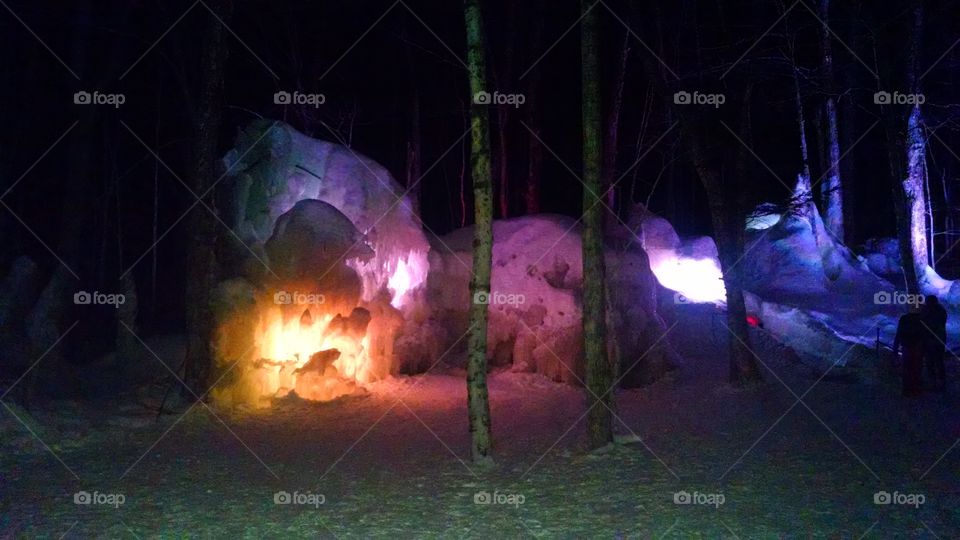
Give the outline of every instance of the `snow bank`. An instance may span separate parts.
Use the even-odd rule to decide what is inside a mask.
[[[364,281],[364,300],[370,300],[383,288],[392,289],[395,306],[403,305],[425,281],[428,270],[427,257],[429,245],[404,191],[387,170],[371,159],[340,145],[308,137],[283,122],[257,119],[239,133],[235,147],[222,159],[232,180],[232,194],[227,212],[237,235],[254,250],[262,246],[273,231],[277,218],[303,199],[317,199],[331,204],[346,216],[363,234],[376,254],[367,262],[352,260]]]
[[[669,221],[651,212],[643,204],[636,204],[631,211],[627,223],[633,240],[637,241],[649,257],[651,269],[661,285],[678,293],[678,301],[700,303],[712,303],[720,305],[725,303],[725,291],[715,242],[709,237],[698,237],[681,241]]]
[[[861,248],[861,252],[867,264],[871,271],[893,283],[902,281],[902,274],[898,241],[894,238],[873,238],[866,241]]]
[[[559,381],[578,383],[584,378],[581,291],[583,282],[580,229],[571,218],[552,215],[536,215],[494,222],[493,272],[489,298],[476,299],[489,303],[488,354],[491,364],[519,371],[533,371]],[[646,256],[642,250],[610,238],[606,252],[610,308],[609,321],[613,325],[611,351],[620,361],[627,385],[648,382],[663,372],[671,362],[670,351],[658,346],[645,357],[640,358],[665,330],[656,314],[655,285]],[[433,320],[442,330],[441,337],[449,347],[467,332],[469,307],[474,300],[469,295],[469,281],[472,265],[472,228],[464,228],[439,239],[431,254],[431,271],[426,295],[433,312]]]
[[[747,220],[745,256],[739,263],[743,275],[748,311],[758,317],[770,333],[795,350],[806,361],[824,369],[834,362],[840,365],[864,362],[864,347],[850,347],[853,343],[872,348],[878,338],[888,345],[892,342],[899,316],[910,307],[897,301],[905,296],[884,277],[901,275],[899,253],[894,239],[868,241],[865,257],[860,257],[834,238],[825,227],[813,203],[799,204],[784,212],[769,202],[758,207]],[[709,238],[681,240],[667,221],[639,205],[632,212],[629,224],[650,255],[651,266],[661,286],[679,292],[681,301],[722,303],[723,291],[715,243]],[[939,277],[931,270],[923,280],[925,292],[940,295],[951,312],[948,334],[950,345],[956,345],[960,326],[960,286]]]

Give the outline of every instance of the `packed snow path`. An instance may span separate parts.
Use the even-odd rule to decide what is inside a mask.
[[[956,537],[960,528],[956,476],[960,450],[948,451],[960,435],[956,394],[928,394],[917,402],[901,399],[895,381],[869,385],[820,380],[804,368],[765,358],[764,385],[736,391],[726,384],[727,365],[721,355],[694,355],[668,380],[617,395],[618,430],[626,441],[603,453],[585,454],[582,391],[527,374],[498,374],[490,379],[497,469],[486,473],[470,465],[463,379],[455,374],[403,378],[374,387],[369,395],[322,404],[287,401],[268,411],[210,411],[199,404],[184,416],[141,425],[127,417],[85,416],[90,409],[59,407],[55,415],[33,412],[48,425],[42,437],[63,464],[8,415],[4,417],[0,528],[7,537],[131,537],[476,538],[503,537],[583,538],[646,537],[806,538],[811,535],[849,538]],[[74,504],[74,494],[82,490],[126,497],[120,507]],[[874,505],[875,492],[924,495],[921,506]],[[723,493],[723,505],[675,505],[674,495],[683,490],[702,500]],[[277,492],[287,493],[321,505],[274,504]]]

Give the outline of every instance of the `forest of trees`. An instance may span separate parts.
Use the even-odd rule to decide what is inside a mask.
[[[217,282],[220,246],[234,241],[218,223],[220,157],[236,129],[253,116],[276,116],[306,133],[348,145],[376,157],[409,186],[430,235],[475,223],[474,292],[489,287],[491,220],[542,211],[582,217],[584,229],[586,355],[595,414],[595,445],[610,439],[608,386],[612,379],[605,357],[603,261],[597,250],[605,221],[621,222],[639,202],[671,219],[682,234],[711,234],[717,242],[727,295],[727,323],[739,339],[731,341],[730,381],[739,384],[761,379],[751,356],[739,264],[746,254],[742,223],[757,204],[817,205],[832,236],[856,250],[872,238],[896,237],[907,291],[922,292],[939,273],[950,278],[956,270],[956,108],[950,90],[957,68],[957,50],[947,37],[952,3],[795,2],[679,2],[669,5],[629,1],[556,6],[540,1],[520,3],[492,0],[420,13],[414,5],[394,4],[375,22],[356,16],[365,8],[288,3],[261,19],[262,5],[215,1],[195,6],[180,18],[139,16],[151,6],[77,4],[54,13],[39,4],[8,24],[8,46],[36,25],[45,32],[37,47],[5,47],[5,62],[27,72],[3,89],[5,103],[14,103],[32,79],[56,81],[33,96],[49,106],[6,108],[11,133],[36,125],[69,126],[6,139],[3,149],[5,266],[22,254],[40,262],[45,300],[32,308],[31,349],[44,351],[62,331],[65,306],[51,300],[77,280],[89,289],[110,285],[118,274],[140,302],[126,320],[86,321],[68,338],[71,361],[78,362],[127,339],[122,325],[137,324],[147,329],[186,328],[190,340],[183,371],[197,393],[208,376],[209,313],[205,303],[186,300],[201,297]],[[471,417],[488,426],[484,389],[484,310],[476,307],[471,345]],[[125,106],[80,108],[56,95],[103,88],[124,92]],[[325,105],[267,103],[277,89],[328,95]],[[338,32],[317,32],[303,22],[307,14],[349,22]],[[123,33],[98,30],[131,26],[158,39],[144,43]],[[478,431],[475,454],[488,455],[490,438]],[[46,148],[64,158],[30,163]],[[493,96],[492,103],[476,103],[479,92]],[[56,219],[37,219],[52,206]],[[363,37],[347,48],[348,36]]]

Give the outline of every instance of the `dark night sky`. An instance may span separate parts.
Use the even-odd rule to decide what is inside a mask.
[[[208,13],[199,3],[178,21],[191,2],[95,2],[9,2],[10,11],[0,10],[5,80],[2,90],[4,128],[0,144],[0,184],[7,186],[30,169],[3,201],[55,252],[63,208],[81,206],[88,216],[80,279],[92,284],[109,282],[152,245],[155,185],[159,234],[168,229],[194,201],[186,190],[134,137],[142,138],[184,180],[192,157],[200,49]],[[329,140],[349,140],[352,147],[385,165],[402,184],[413,85],[420,94],[423,138],[423,220],[430,229],[441,235],[461,225],[460,186],[466,140],[450,148],[465,133],[466,79],[462,6],[456,2],[250,2],[238,3],[233,19],[221,149],[227,151],[237,130],[256,115],[284,119],[305,132]],[[747,204],[784,201],[800,167],[789,43],[793,41],[801,73],[813,155],[818,152],[813,121],[824,94],[819,82],[818,23],[801,5],[771,29],[785,7],[773,2],[610,2],[603,6],[604,90],[609,93],[627,24],[631,31],[617,170],[626,172],[638,156],[637,141],[649,146],[671,126],[670,108],[650,83],[643,64],[651,62],[650,46],[677,75],[674,88],[705,88],[731,95],[729,106],[706,117],[738,127],[743,89],[751,84],[752,149],[761,160],[750,160]],[[580,183],[570,172],[580,171],[579,44],[575,30],[560,38],[578,19],[576,2],[521,2],[514,5],[502,0],[486,4],[492,90],[524,93],[528,77],[538,76],[542,86],[537,104],[544,139],[543,210],[580,216]],[[878,84],[856,56],[887,77],[901,69],[907,18],[900,2],[835,2],[832,17],[837,84],[841,91],[841,128],[859,138],[877,119],[870,99]],[[621,183],[621,199],[645,200],[664,166],[670,164],[652,197],[651,209],[671,219],[682,234],[711,234],[704,195],[676,133],[669,133]],[[848,183],[858,241],[894,233],[883,131],[874,128],[849,156],[853,176]],[[157,325],[178,324],[183,283],[183,226],[158,243],[158,297],[142,294],[143,309]],[[923,80],[930,123],[937,125],[944,141],[955,142],[951,102],[958,58],[956,48],[939,61]],[[922,66],[930,66],[955,42],[957,2],[928,3]],[[522,212],[520,185],[526,175],[528,134],[523,108],[510,112],[507,128],[514,216]],[[0,221],[4,238],[3,264],[26,252],[50,270],[56,261],[28,229],[6,211]],[[327,103],[306,113],[273,104],[274,91],[323,92]],[[72,94],[81,89],[124,93],[127,102],[119,108],[97,107],[95,112],[72,103]],[[959,164],[939,143],[931,144],[938,192],[941,174],[953,185]],[[716,153],[727,156],[742,151],[736,139],[714,123]],[[147,255],[133,270],[140,284],[150,282],[152,255]],[[544,20],[543,41],[531,44],[536,19]],[[74,129],[31,169],[31,165],[76,121]],[[71,183],[83,185],[84,199],[71,200]],[[721,80],[718,76],[743,55],[729,75]],[[934,203],[945,209],[942,193]],[[821,170],[814,159],[814,179]]]

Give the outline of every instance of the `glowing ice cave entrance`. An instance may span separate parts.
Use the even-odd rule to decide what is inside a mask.
[[[718,262],[711,258],[691,258],[671,254],[659,258],[655,261],[651,259],[651,268],[659,283],[666,288],[678,292],[688,301],[694,303],[712,303],[720,305],[725,303],[726,294],[721,272]]]

